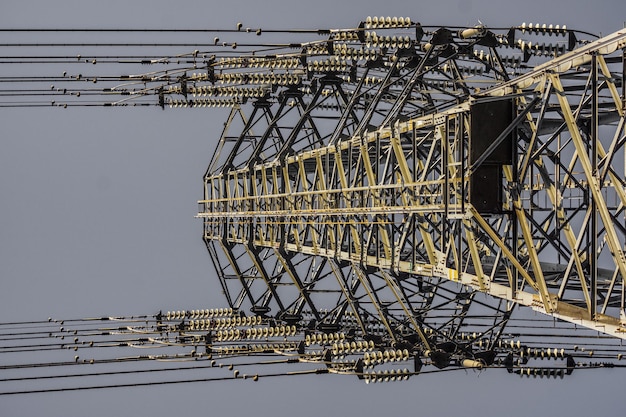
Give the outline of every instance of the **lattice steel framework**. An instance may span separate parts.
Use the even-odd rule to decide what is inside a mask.
[[[482,27],[461,31],[439,28],[425,37],[419,25],[410,25],[409,37],[382,36],[368,31],[341,31],[303,52],[306,78],[293,86],[281,86],[246,107],[234,106],[205,179],[205,195],[199,216],[204,219],[204,236],[230,307],[288,323],[307,323],[312,332],[342,331],[389,347],[402,346],[442,367],[468,359],[492,365],[502,342],[515,305],[526,306],[547,315],[624,339],[626,319],[624,315],[625,238],[624,205],[624,52],[626,33],[621,31],[561,55],[557,46],[533,46],[514,39],[527,28],[515,28],[500,36]],[[501,55],[502,46],[520,45],[525,56],[516,61]],[[558,30],[569,36],[567,49],[573,49],[576,37],[570,32]],[[255,79],[241,72],[222,79]],[[542,54],[558,56],[532,66]],[[548,29],[537,26],[531,33],[548,35]],[[396,31],[401,27],[385,22],[382,29]],[[362,63],[353,57],[358,53],[371,58]],[[474,347],[473,338],[481,341],[482,350]],[[281,57],[271,62],[280,68]]]
[[[116,335],[128,346],[193,347],[193,352],[164,354],[146,359],[208,360],[275,355],[286,356],[285,363],[324,365],[305,372],[354,374],[367,381],[406,379],[429,369],[498,367],[520,375],[567,376],[577,367],[615,367],[622,358],[626,327],[625,300],[626,188],[625,107],[626,30],[593,41],[591,35],[557,26],[525,25],[506,29],[425,27],[406,18],[368,18],[356,28],[297,32],[295,42],[271,44],[233,53],[194,52],[160,59],[141,59],[141,65],[166,65],[164,70],[111,77],[63,76],[53,89],[63,95],[53,106],[81,105],[78,83],[98,80],[98,87],[89,89],[91,103],[107,106],[150,105],[166,108],[227,107],[231,109],[204,180],[204,198],[199,202],[203,236],[228,307],[208,310],[183,310],[125,320]],[[235,33],[267,36],[268,30],[239,28]],[[537,365],[534,360],[546,358],[561,361],[553,366]],[[236,42],[220,45],[236,49]]]

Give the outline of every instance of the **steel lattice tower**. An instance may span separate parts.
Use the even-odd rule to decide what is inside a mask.
[[[287,43],[270,53],[188,54],[185,70],[163,70],[114,80],[142,83],[123,92],[129,97],[102,105],[157,105],[166,108],[230,107],[230,111],[204,179],[204,196],[199,203],[204,239],[228,308],[169,312],[152,316],[141,329],[157,335],[161,344],[194,346],[194,359],[265,354],[287,355],[300,363],[323,363],[325,372],[350,373],[368,381],[404,379],[428,369],[499,367],[520,375],[565,376],[579,366],[614,366],[621,359],[626,331],[625,295],[626,259],[626,157],[625,106],[626,30],[593,40],[589,34],[557,26],[527,25],[505,29],[426,27],[405,18],[368,18],[356,28],[318,31],[306,34],[310,39]],[[557,365],[537,365],[537,358],[558,360]],[[237,31],[267,36],[261,29],[242,30]],[[411,362],[408,370],[394,364]],[[566,340],[576,333],[577,343]]]
[[[624,114],[624,32],[619,32],[564,54],[552,46],[515,41],[519,33],[566,35],[566,49],[575,47],[575,34],[566,30],[519,27],[500,35],[481,27],[458,32],[441,27],[426,40],[419,25],[407,27],[409,38],[375,34],[404,25],[366,21],[363,31],[336,32],[326,41],[306,48],[305,59],[277,58],[270,63],[278,68],[304,64],[307,81],[289,82],[247,106],[247,117],[240,106],[234,106],[205,180],[205,199],[201,202],[206,242],[230,306],[288,323],[306,323],[313,332],[345,332],[376,343],[420,352],[439,367],[470,360],[492,365],[501,344],[511,345],[505,330],[518,305],[624,339],[624,194]],[[524,57],[517,61],[501,54],[504,46],[521,46]],[[222,74],[223,79],[254,79],[257,74]],[[557,57],[532,67],[530,62],[545,55]],[[367,55],[364,65],[355,65],[357,53]],[[242,63],[237,59],[223,62],[225,69]],[[278,77],[289,81],[292,73],[284,70]]]
[[[457,32],[442,27],[426,42],[418,25],[410,40],[357,31],[340,32],[306,50],[308,85],[286,85],[249,105],[249,117],[235,105],[205,178],[206,189],[200,215],[204,220],[205,239],[230,306],[290,323],[307,321],[313,331],[347,331],[393,346],[416,348],[426,355],[441,354],[440,366],[455,357],[493,361],[494,347],[500,344],[515,305],[527,306],[548,315],[623,338],[624,314],[624,181],[623,154],[624,128],[623,61],[624,33],[619,32],[534,67],[501,55],[502,45],[521,45],[525,63],[538,56],[554,54],[555,48],[514,41],[523,28],[512,29],[503,37],[481,27]],[[353,65],[354,44],[379,47],[363,65]],[[486,347],[475,352],[469,334],[476,336]],[[275,58],[271,66],[292,66],[292,60]],[[549,30],[537,27],[529,32],[546,35]],[[516,75],[510,75],[509,62],[517,63]],[[288,71],[274,77],[293,77]],[[407,46],[419,43],[422,51]],[[240,61],[225,61],[225,68]],[[376,28],[368,20],[365,30]]]

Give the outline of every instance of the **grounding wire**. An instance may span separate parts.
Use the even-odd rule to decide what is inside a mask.
[[[55,379],[59,378],[63,379],[81,377],[90,377],[120,375],[138,374],[162,372],[183,371],[192,371],[204,369],[224,369],[223,364],[218,364],[213,359],[210,365],[183,366],[168,368],[158,368],[112,371],[91,372],[81,373],[74,373],[50,375],[43,375],[20,377],[1,378],[0,383],[5,382],[31,381],[38,380]],[[249,366],[265,366],[291,363],[287,360],[273,361],[266,361],[226,364],[226,369],[235,367],[239,368]],[[208,361],[211,359],[206,359],[201,362]]]
[[[260,374],[241,376],[218,377],[212,378],[203,378],[176,380],[143,382],[102,385],[96,385],[72,387],[58,388],[37,389],[18,391],[0,392],[0,396],[26,394],[49,393],[55,392],[74,391],[95,390],[99,389],[126,388],[146,386],[168,385],[205,382],[210,382],[236,380],[243,380],[248,379],[257,380],[261,378],[294,376],[327,373],[326,369],[314,369],[309,370],[285,372],[270,374]]]

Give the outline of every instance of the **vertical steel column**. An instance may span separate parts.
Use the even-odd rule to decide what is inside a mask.
[[[591,222],[590,239],[588,252],[590,273],[590,319],[594,320],[597,312],[598,292],[598,264],[597,260],[598,252],[598,225],[597,204],[594,197],[590,195],[591,203]],[[591,63],[591,107],[590,135],[591,149],[591,155],[592,175],[597,178],[598,176],[598,109],[598,62],[597,55],[593,53]],[[610,225],[605,226],[610,228]]]

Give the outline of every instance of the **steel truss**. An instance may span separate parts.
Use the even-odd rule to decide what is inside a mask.
[[[254,102],[247,118],[241,106],[234,106],[205,180],[205,194],[199,215],[204,221],[204,237],[231,309],[253,312],[280,322],[304,325],[312,332],[347,332],[357,339],[374,340],[379,346],[408,348],[416,357],[440,367],[469,360],[492,366],[499,355],[520,355],[507,326],[516,315],[527,316],[526,311],[513,311],[517,305],[618,338],[626,339],[624,307],[625,245],[624,72],[626,32],[620,31],[531,68],[510,72],[499,53],[499,37],[484,28],[477,28],[469,37],[442,27],[417,51],[394,47],[381,48],[377,63],[353,67],[350,79],[331,69],[308,73],[312,88],[304,101],[302,89],[286,88]],[[491,77],[468,75],[466,59],[482,63]],[[474,52],[481,45],[490,51],[485,55]],[[330,55],[331,39],[321,53]],[[506,353],[496,347],[507,345]]]
[[[556,26],[524,25],[507,29],[427,27],[406,18],[368,18],[356,28],[291,32],[241,28],[223,33],[244,39],[246,51],[237,52],[237,43],[215,41],[215,48],[164,57],[101,55],[83,59],[49,54],[36,59],[84,66],[61,77],[7,77],[8,82],[29,82],[28,94],[1,91],[0,106],[38,106],[28,97],[58,95],[52,106],[155,106],[173,108],[229,107],[230,111],[204,179],[204,198],[199,202],[204,238],[227,308],[182,310],[141,317],[92,319],[42,324],[53,341],[73,334],[74,342],[62,342],[61,348],[114,347],[160,348],[158,354],[115,358],[102,355],[88,359],[76,356],[75,363],[102,364],[165,360],[197,362],[237,360],[240,367],[255,366],[255,371],[243,375],[236,368],[232,378],[259,379],[261,364],[286,367],[285,375],[313,373],[352,374],[368,382],[406,379],[414,375],[444,370],[501,368],[521,376],[564,377],[577,368],[619,367],[626,337],[625,289],[626,197],[625,97],[626,30],[595,40],[587,33]],[[85,62],[98,69],[113,63],[152,67],[120,76],[86,73]],[[247,36],[296,36],[294,42],[245,43]],[[34,346],[5,343],[6,351],[31,351]],[[12,65],[30,65],[33,58],[9,57]],[[263,361],[265,355],[282,358]]]

